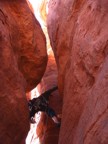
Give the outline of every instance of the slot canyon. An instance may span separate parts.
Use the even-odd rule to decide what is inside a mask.
[[[1,64],[0,73],[0,144],[108,144],[108,31],[108,0],[0,0],[0,66]],[[55,111],[61,123],[61,127],[57,127],[53,121],[43,112],[36,114],[36,124],[30,124],[28,103],[28,99],[31,99],[40,95],[53,87],[58,85],[58,89],[51,94],[49,98],[49,104]],[[38,5],[35,2],[37,1]]]

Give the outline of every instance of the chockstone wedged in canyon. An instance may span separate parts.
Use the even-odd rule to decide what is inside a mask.
[[[27,102],[25,93],[29,91],[35,87],[40,81],[44,73],[47,64],[47,60],[46,43],[45,37],[41,29],[40,25],[29,8],[26,0],[14,0],[16,1],[8,0],[1,0],[0,3],[0,144],[24,144],[27,134],[29,130],[29,115]]]
[[[59,86],[60,92],[63,97],[62,119],[62,123],[60,131],[59,140],[59,144],[108,144],[108,1],[106,0],[50,0],[49,5],[47,21],[48,31],[52,47],[54,51],[57,63],[58,70],[58,74]]]

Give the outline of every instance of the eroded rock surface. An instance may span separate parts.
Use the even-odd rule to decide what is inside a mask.
[[[29,91],[35,87],[39,82],[44,73],[47,61],[46,47],[45,38],[43,33],[38,22],[37,21],[34,17],[27,4],[25,0],[19,1],[20,0],[13,1],[3,0],[5,1],[0,1],[0,143],[3,144],[24,144],[25,139],[28,131],[29,130],[28,109],[25,93],[27,91]]]
[[[47,44],[48,62],[46,70],[44,75],[40,83],[35,90],[32,91],[30,95],[30,92],[27,96],[28,100],[31,96],[31,98],[35,97],[39,95],[47,90],[51,89],[52,88],[57,85],[58,85],[57,78],[58,72],[57,74],[57,69],[55,60],[54,55],[51,48],[49,38],[48,36],[46,24],[47,2],[46,0],[40,0],[35,2],[37,3],[34,5],[33,6],[34,10],[33,10],[36,17],[40,19],[39,20],[40,22],[46,37]],[[51,144],[57,144],[58,142],[59,132],[60,128],[57,127],[54,123],[51,118],[50,118],[44,113],[43,112],[40,116],[39,113],[35,115],[35,118],[37,122],[31,129],[27,138],[28,140],[29,138],[29,144],[32,144],[37,143],[39,137],[39,139],[40,143]],[[50,97],[49,103],[50,107],[51,107],[55,110],[56,114],[61,114],[62,101],[58,91],[57,89],[55,92],[54,91]],[[37,126],[38,120],[39,122],[39,124]],[[40,122],[39,119],[39,117],[40,118]]]
[[[52,47],[54,50],[56,58],[58,68],[59,80],[59,85],[60,91],[63,96],[63,103],[62,124],[60,134],[59,144],[108,144],[108,77],[107,79],[108,71],[108,31],[107,33],[108,25],[108,0],[95,0],[97,1],[89,0],[66,0],[68,1],[60,0],[50,0],[49,4],[48,25],[49,34],[51,42]]]
[[[56,126],[56,125],[50,117],[49,117],[44,113],[43,113],[39,124],[37,128],[37,133],[39,136],[41,143],[50,144],[58,144],[59,134],[60,128]],[[59,85],[58,84],[57,79],[58,81],[57,76],[58,76],[56,64],[54,56],[51,50],[50,50],[48,58],[48,63],[47,68],[41,82],[38,87],[39,92],[41,93],[54,87],[55,86]],[[59,91],[57,90],[53,92],[50,96],[49,101],[49,105],[56,113],[56,115],[61,115],[62,107],[62,98],[59,94]],[[59,121],[61,121],[61,118],[58,118]]]

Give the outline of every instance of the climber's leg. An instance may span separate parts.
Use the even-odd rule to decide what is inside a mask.
[[[53,122],[57,124],[57,126],[60,126],[60,122],[57,117],[55,112],[52,108],[48,107],[46,111],[47,115],[53,119],[51,120],[55,121]]]

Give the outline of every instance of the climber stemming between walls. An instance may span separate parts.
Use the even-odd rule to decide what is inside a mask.
[[[35,118],[36,117],[34,117],[37,112],[42,111],[40,112],[44,112],[50,117],[51,117],[54,122],[54,124],[55,122],[57,126],[60,127],[60,123],[58,119],[54,110],[50,107],[49,107],[48,103],[49,99],[49,97],[53,91],[56,91],[54,90],[58,89],[57,85],[56,87],[54,87],[51,89],[43,93],[38,97],[37,98],[33,98],[33,99],[28,101],[28,103],[30,114],[30,122],[32,123],[36,123]]]

